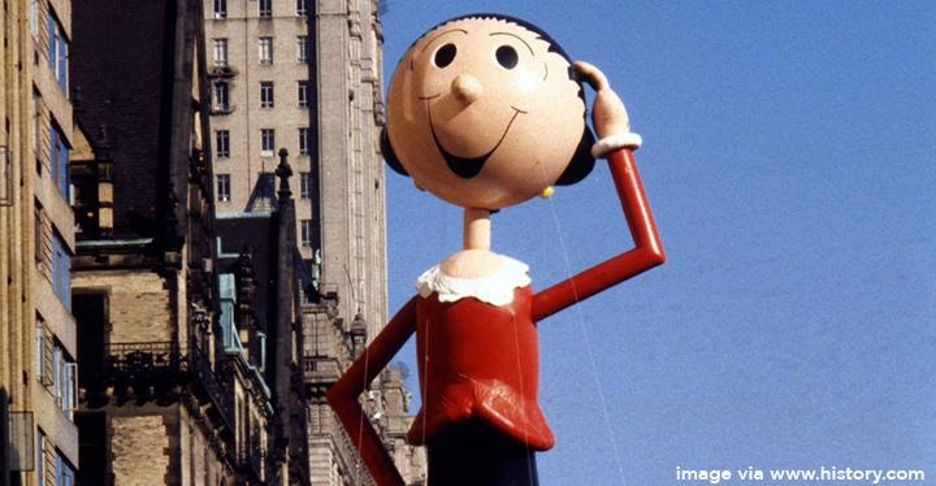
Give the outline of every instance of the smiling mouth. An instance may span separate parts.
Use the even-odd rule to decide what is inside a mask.
[[[498,142],[491,150],[481,156],[468,158],[455,155],[446,150],[439,140],[434,128],[431,111],[427,99],[427,109],[432,135],[437,148],[451,171],[461,178],[468,179],[475,177],[483,168],[488,159],[499,147],[504,140],[512,124],[519,114],[523,111],[513,107],[514,113],[511,119]]]

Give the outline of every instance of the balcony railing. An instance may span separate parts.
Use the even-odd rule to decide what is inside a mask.
[[[113,399],[119,406],[133,399],[139,406],[151,400],[163,406],[179,400],[186,392],[186,387],[203,402],[212,402],[208,412],[212,419],[219,420],[231,431],[233,422],[222,387],[213,370],[207,356],[197,345],[181,346],[174,342],[142,342],[138,343],[115,343],[105,346],[105,354],[98,370],[83,369],[78,371],[83,375],[82,405],[89,408],[97,408],[109,404]],[[98,375],[89,377],[89,373]]]
[[[228,430],[233,431],[233,415],[230,410],[221,385],[213,371],[209,359],[198,346],[192,345],[190,354],[193,372],[196,379],[195,384],[200,386],[196,386],[196,391],[202,390],[216,407],[209,412],[216,411],[220,418],[225,424]]]
[[[187,371],[188,363],[185,357],[185,353],[181,351],[176,342],[147,342],[145,343],[115,343],[106,346],[105,368],[109,371],[137,374],[159,369],[168,368],[179,371]]]

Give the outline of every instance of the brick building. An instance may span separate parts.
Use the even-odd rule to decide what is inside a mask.
[[[0,14],[2,45],[0,49],[0,83],[4,87],[0,102],[0,113],[5,121],[0,134],[0,315],[0,459],[0,483],[18,485],[73,484],[78,456],[78,433],[74,423],[76,330],[71,308],[70,258],[75,249],[74,215],[68,203],[73,192],[68,179],[69,153],[80,134],[74,122],[69,93],[69,52],[72,35],[71,2],[67,0],[4,0]]]
[[[368,478],[325,402],[323,392],[378,331],[386,315],[383,170],[375,142],[383,114],[380,90],[381,36],[375,1],[358,0],[128,0],[3,0],[0,76],[5,87],[0,110],[7,122],[0,134],[0,306],[0,453],[0,483],[17,485],[250,484],[343,484]],[[415,485],[424,477],[422,452],[404,444],[407,397],[400,370],[387,370],[367,398],[372,417],[393,448],[402,472]],[[272,147],[289,146],[297,174],[271,156]],[[241,50],[214,41],[223,39],[251,44]],[[226,187],[213,171],[232,177]]]
[[[312,485],[342,485],[370,479],[324,399],[324,392],[379,331],[387,318],[385,246],[384,166],[377,141],[384,116],[382,97],[382,36],[377,0],[206,0],[204,17],[212,93],[211,140],[215,155],[215,205],[221,220],[265,213],[274,199],[275,148],[283,146],[296,156],[290,161],[297,173],[290,185],[296,197],[297,236],[308,283],[301,310],[303,329],[303,378],[306,386],[309,469]],[[367,398],[370,415],[394,452],[398,464],[408,482],[416,485],[425,478],[423,450],[407,446],[403,438],[411,419],[406,415],[407,397],[400,370],[389,370],[375,383]]]
[[[294,264],[288,259],[277,260],[275,269],[287,269],[287,276],[277,280],[272,314],[255,315],[251,306],[249,278],[235,279],[257,271],[263,260],[247,250],[233,262],[225,254],[215,226],[210,148],[203,143],[211,133],[201,0],[84,0],[75,4],[72,73],[78,118],[89,134],[71,165],[79,227],[73,269],[75,314],[81,331],[77,339],[80,403],[76,416],[80,441],[79,482],[89,485],[201,485],[304,484],[301,470],[291,479],[290,455],[291,385],[300,368],[292,352],[296,338],[298,294],[292,290]],[[278,224],[274,242],[295,254],[295,233],[283,232]],[[296,226],[290,209],[283,218],[290,231]],[[273,209],[292,205],[288,197]]]

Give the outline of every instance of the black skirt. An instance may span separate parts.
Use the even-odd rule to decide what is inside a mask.
[[[428,486],[539,486],[534,451],[527,446],[477,420],[473,419],[445,429],[427,441],[428,459]]]

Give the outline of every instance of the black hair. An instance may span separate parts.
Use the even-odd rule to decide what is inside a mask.
[[[489,13],[478,13],[454,17],[439,23],[428,30],[411,44],[407,52],[426,35],[444,25],[450,23],[474,18],[500,20],[516,24],[536,34],[549,44],[548,52],[555,52],[565,59],[570,65],[568,69],[569,79],[575,82],[579,87],[578,94],[585,106],[584,116],[587,117],[588,106],[585,97],[582,82],[577,72],[572,66],[572,60],[562,46],[547,33],[536,25],[524,20],[509,15]],[[572,185],[586,178],[594,168],[595,160],[591,153],[591,148],[595,141],[594,135],[586,122],[581,139],[565,170],[555,182],[556,185]],[[389,167],[401,175],[409,176],[394,152],[386,127],[382,129],[380,140],[380,148]]]

